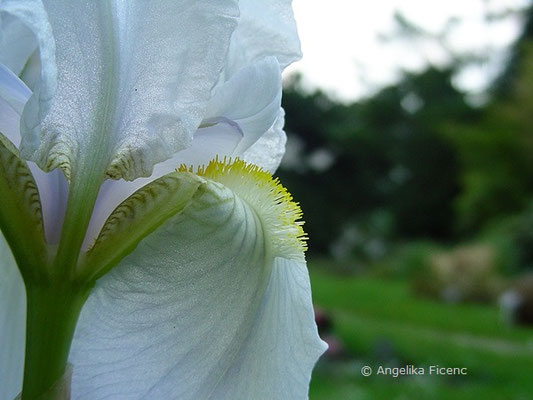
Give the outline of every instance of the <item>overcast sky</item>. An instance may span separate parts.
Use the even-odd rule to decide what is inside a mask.
[[[293,0],[293,7],[300,35],[304,57],[301,61],[290,66],[286,74],[298,71],[302,73],[309,88],[320,87],[336,98],[349,101],[368,94],[377,88],[398,78],[398,69],[421,70],[428,61],[437,65],[443,65],[450,60],[440,46],[428,41],[415,43],[396,40],[385,43],[379,40],[380,36],[395,37],[394,13],[398,10],[408,19],[427,31],[437,34],[443,30],[446,23],[452,17],[457,17],[460,22],[455,25],[447,39],[447,44],[457,53],[472,53],[487,52],[491,54],[491,61],[484,65],[464,71],[456,80],[456,84],[465,90],[480,91],[500,69],[505,57],[505,51],[520,33],[521,23],[517,18],[509,18],[489,24],[482,18],[487,12],[501,12],[509,8],[523,7],[529,4],[529,0],[456,0],[442,1],[404,0],[376,0],[368,2],[353,0]]]

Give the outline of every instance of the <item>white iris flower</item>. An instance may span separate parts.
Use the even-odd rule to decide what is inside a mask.
[[[285,146],[281,103],[281,71],[300,56],[298,38],[289,0],[165,0],[153,1],[85,0],[0,0],[0,151],[0,400],[13,400],[22,390],[22,400],[43,396],[62,399],[118,399],[306,399],[312,368],[326,347],[317,334],[304,255],[305,245],[299,209],[285,189],[269,174],[277,168]]]

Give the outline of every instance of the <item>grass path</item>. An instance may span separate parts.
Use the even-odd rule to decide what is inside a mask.
[[[450,333],[439,330],[406,322],[395,322],[394,329],[404,334],[422,338],[433,341],[438,341],[470,349],[486,350],[504,355],[531,356],[533,360],[533,339],[528,343],[518,343],[513,340],[478,335],[469,333],[461,332]],[[353,325],[359,326],[368,323],[368,318],[362,318],[352,313],[344,311],[339,311],[334,313],[346,321],[350,320]],[[384,325],[388,325],[391,323],[386,321],[380,321]],[[379,324],[379,319],[374,321],[375,324]]]

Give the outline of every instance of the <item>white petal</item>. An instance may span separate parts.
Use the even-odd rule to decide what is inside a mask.
[[[74,2],[66,0],[51,0],[44,3],[53,34],[42,46],[50,47],[50,41],[56,41],[55,61],[43,58],[41,49],[42,71],[47,71],[50,63],[57,67],[57,89],[52,107],[43,121],[34,108],[25,108],[21,151],[24,156],[34,160],[43,168],[50,169],[60,164],[69,173],[77,173],[80,168],[116,178],[134,179],[139,176],[149,176],[154,164],[189,146],[194,132],[199,125],[213,86],[217,80],[226,55],[230,37],[236,25],[237,6],[234,0],[172,0],[153,2]],[[18,1],[21,9],[31,1]],[[41,80],[50,83],[53,79],[43,75]]]
[[[165,173],[161,167],[158,169],[163,172],[161,175],[167,173],[182,164],[194,167],[207,164],[217,156],[222,159],[226,156],[230,156],[235,153],[236,149],[243,140],[243,133],[238,125],[234,124],[234,122],[225,118],[218,118],[212,121],[213,125],[199,129],[195,133],[191,147],[175,154],[171,162],[165,162]],[[167,166],[171,168],[167,172]]]
[[[322,348],[317,335],[310,306],[307,277],[302,277],[301,272],[287,273],[288,280],[279,287],[279,280],[284,273],[276,271],[271,281],[274,260],[257,213],[230,191],[217,184],[208,184],[180,215],[172,218],[142,241],[137,248],[97,284],[81,314],[70,357],[74,366],[73,399],[167,399],[236,398],[272,399],[268,396],[278,386],[283,399],[306,398],[310,371]],[[259,331],[268,328],[277,340],[289,335],[287,340],[292,349],[289,357],[282,357],[276,349],[276,354],[267,355],[272,351],[273,339],[264,338],[269,335]],[[232,385],[257,386],[265,390],[259,397],[235,396],[227,387]],[[269,370],[276,364],[276,372],[260,370],[262,365]],[[250,367],[250,375],[237,369]],[[303,334],[299,339],[294,329],[302,330]],[[265,346],[263,351],[249,348],[255,346]],[[256,351],[258,357],[267,357],[261,361],[250,353]],[[292,267],[292,265],[276,265],[276,268]],[[257,376],[267,381],[257,383]],[[287,322],[294,317],[295,326]],[[283,397],[297,393],[300,397]]]
[[[278,116],[273,126],[253,145],[249,149],[245,151],[242,158],[246,161],[255,164],[272,173],[277,169],[285,152],[286,136],[285,132],[283,131],[284,121],[284,110],[280,108]]]
[[[239,4],[241,16],[238,26],[232,38],[228,57],[227,74],[232,75],[241,68],[256,60],[269,56],[275,56],[279,62],[282,70],[291,63],[301,58],[300,44],[291,6],[291,0],[265,0],[261,1],[251,0],[241,0]]]
[[[36,87],[37,83],[39,82],[41,71],[41,64],[39,52],[37,49],[30,57],[20,75],[20,77],[29,88],[33,91]]]
[[[271,171],[275,170],[279,164],[284,152],[285,137],[279,117],[273,131],[271,128],[280,112],[281,82],[280,70],[301,57],[300,45],[291,5],[291,0],[267,0],[263,1],[241,0],[239,4],[241,11],[241,18],[232,38],[226,64],[223,70],[208,111],[208,115],[222,115],[237,122],[244,133],[244,138],[234,155],[242,157],[244,151],[244,158]],[[258,140],[262,141],[253,150],[249,150]],[[239,121],[231,115],[240,114]],[[278,92],[273,91],[276,87],[280,88]],[[222,107],[218,105],[224,105],[225,109],[221,112]],[[247,101],[238,101],[242,97]]]
[[[4,65],[0,64],[0,98],[8,103],[19,115],[21,114],[25,104],[31,95],[32,94],[29,88],[10,70]]]
[[[213,398],[222,399],[307,399],[312,370],[318,358],[327,349],[327,345],[319,338],[314,318],[309,277],[305,263],[281,258],[276,258],[267,290],[253,328],[239,355],[225,375]],[[280,364],[285,367],[280,369]]]
[[[281,103],[281,74],[277,60],[273,57],[268,57],[251,64],[241,69],[226,82],[216,88],[215,94],[210,101],[206,114],[206,118],[215,117],[225,117],[238,124],[244,135],[243,139],[233,155],[239,155],[259,139],[272,125],[276,119]]]
[[[4,15],[0,15],[0,63],[4,64],[13,72],[18,75],[22,72],[28,60],[32,54],[37,48],[37,42],[31,30],[17,18],[11,15],[8,14]]]
[[[20,132],[19,128],[20,124],[20,114],[16,112],[13,108],[8,102],[1,98],[0,99],[0,132],[10,140],[13,144],[18,145],[20,142]]]
[[[23,371],[25,340],[25,330],[26,300],[24,284],[17,266],[10,250],[3,236],[0,231],[0,384],[0,400],[12,400],[21,392]]]
[[[219,119],[214,125],[200,129],[195,133],[191,147],[177,153],[171,158],[154,166],[153,174],[148,178],[138,178],[134,181],[116,180],[106,180],[101,187],[89,225],[83,246],[85,250],[91,246],[111,212],[123,201],[140,188],[152,181],[166,174],[175,170],[182,164],[195,167],[206,164],[217,156],[222,159],[226,156],[231,156],[242,137],[242,133],[235,125],[224,119]]]
[[[0,132],[6,136],[11,142],[17,146],[20,144],[20,115],[25,104],[31,95],[31,91],[27,87],[17,76],[3,65],[0,63]]]
[[[56,89],[57,71],[55,60],[55,43],[52,33],[52,29],[48,21],[47,14],[41,0],[5,0],[0,3],[0,13],[3,21],[7,18],[14,18],[29,28],[33,33],[34,40],[39,49],[39,55],[42,65],[39,82],[33,88],[33,93],[25,105],[21,128],[28,132],[36,128],[40,121],[47,113],[51,106],[53,97]],[[23,136],[21,143],[28,142],[33,146],[37,146],[38,138],[34,134],[28,133]],[[32,52],[28,52],[28,56],[32,54]],[[27,160],[29,157],[23,155]],[[27,46],[27,42],[23,45]]]

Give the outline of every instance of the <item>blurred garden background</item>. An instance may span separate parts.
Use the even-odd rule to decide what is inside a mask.
[[[452,16],[441,32],[429,32],[409,19],[409,10],[397,10],[393,23],[393,34],[383,35],[384,44],[397,41],[419,53],[430,44],[446,55],[446,62],[435,62],[428,56],[422,68],[400,70],[397,79],[351,101],[308,86],[305,76],[293,71],[286,79],[283,104],[286,111],[287,153],[277,175],[303,207],[309,241],[308,261],[319,328],[330,349],[314,370],[310,399],[533,399],[533,10],[528,3],[506,7],[480,9],[488,31],[501,22],[513,19],[519,32],[500,54],[498,67],[493,67],[494,49],[485,43],[475,51],[459,52],[446,40],[462,22]],[[362,366],[372,367],[435,366],[468,368],[467,376],[361,376]],[[468,90],[468,79],[486,82]]]

